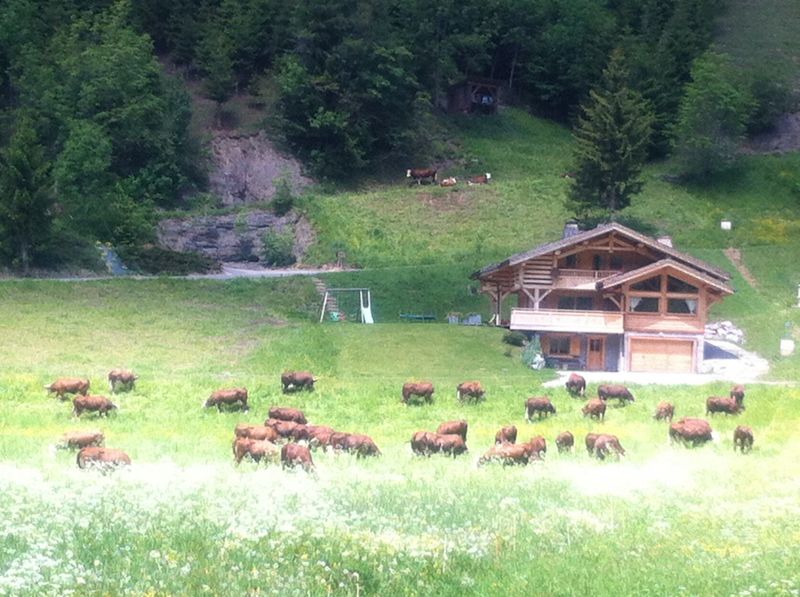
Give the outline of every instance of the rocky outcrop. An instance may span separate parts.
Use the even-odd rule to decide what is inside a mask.
[[[709,322],[705,327],[705,338],[712,340],[720,340],[741,345],[744,340],[744,332],[733,324],[731,321]]]
[[[219,261],[228,262],[256,262],[261,260],[263,252],[263,236],[270,230],[284,231],[289,230],[295,235],[293,252],[297,261],[301,263],[308,247],[314,240],[313,230],[306,219],[292,213],[279,217],[270,212],[254,210],[237,214],[164,219],[160,222],[157,231],[159,245],[175,251],[200,253]]]
[[[210,191],[219,197],[225,206],[264,202],[268,202],[276,193],[276,186],[281,179],[285,180],[294,194],[298,194],[313,181],[303,175],[298,162],[279,153],[263,132],[254,135],[242,136],[221,135],[214,138],[211,143],[212,161],[212,170],[209,176]]]

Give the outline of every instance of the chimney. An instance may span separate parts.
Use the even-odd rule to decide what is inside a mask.
[[[657,238],[657,242],[671,248],[673,247],[673,244],[671,236],[667,236],[665,235]]]
[[[567,238],[575,235],[579,233],[580,231],[576,222],[572,221],[565,222],[563,233],[563,238]]]

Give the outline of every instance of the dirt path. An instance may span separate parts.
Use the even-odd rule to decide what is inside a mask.
[[[753,288],[758,288],[758,282],[743,262],[741,252],[739,249],[731,248],[726,248],[724,253],[742,276]]]

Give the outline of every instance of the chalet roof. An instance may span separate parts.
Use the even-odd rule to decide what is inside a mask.
[[[506,267],[513,266],[538,257],[614,232],[644,245],[667,256],[675,261],[687,264],[719,280],[726,281],[730,279],[730,274],[703,261],[659,242],[653,238],[642,234],[616,222],[600,225],[593,229],[585,231],[551,242],[540,245],[530,250],[513,255],[502,261],[485,267],[471,274],[472,279],[480,278]]]
[[[713,287],[726,294],[732,294],[735,292],[728,285],[717,278],[714,278],[699,271],[695,268],[671,259],[666,258],[634,270],[617,274],[596,282],[596,289],[600,290],[613,288],[634,280],[645,278],[658,272],[665,268],[670,267],[681,272],[687,276],[701,281],[706,284]]]

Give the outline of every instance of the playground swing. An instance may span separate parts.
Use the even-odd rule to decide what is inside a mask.
[[[321,308],[319,322],[322,323],[326,318],[330,321],[335,322],[351,321],[370,324],[374,323],[371,307],[371,294],[369,288],[330,288],[325,291]]]

